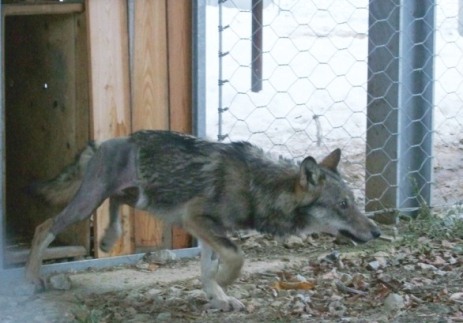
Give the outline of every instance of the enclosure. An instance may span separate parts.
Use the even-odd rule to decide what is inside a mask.
[[[212,322],[277,320],[312,321],[366,320],[373,321],[463,321],[461,278],[463,271],[462,203],[463,145],[463,0],[339,0],[317,1],[295,0],[139,0],[34,1],[4,0],[1,7],[0,150],[1,154],[0,269],[0,292],[0,321],[94,321],[109,322],[167,320]],[[350,248],[329,237],[291,237],[283,242],[250,232],[232,234],[233,239],[242,245],[248,259],[242,278],[230,287],[230,294],[244,300],[245,311],[233,314],[203,311],[207,300],[201,290],[195,241],[179,228],[169,226],[143,213],[125,207],[122,212],[123,236],[109,255],[96,248],[107,223],[107,203],[97,210],[90,220],[68,229],[46,253],[45,274],[65,272],[74,285],[72,289],[31,296],[31,290],[16,284],[15,278],[22,278],[29,245],[36,225],[59,211],[28,195],[27,186],[34,181],[55,176],[91,140],[104,140],[144,128],[177,130],[220,141],[249,140],[271,154],[297,162],[309,154],[318,159],[339,146],[342,150],[341,171],[354,189],[358,204],[371,216],[388,224],[382,225],[385,239]],[[162,265],[146,261],[145,252],[172,248],[180,258],[192,258]],[[282,288],[295,277],[302,280],[304,289]],[[417,214],[426,221],[413,221]]]

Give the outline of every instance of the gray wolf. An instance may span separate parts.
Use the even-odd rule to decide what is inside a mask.
[[[312,157],[307,157],[298,165],[271,159],[259,148],[247,142],[222,143],[205,141],[195,137],[174,132],[144,130],[126,137],[111,139],[86,149],[76,160],[74,166],[70,166],[53,180],[33,186],[35,193],[56,204],[69,201],[60,213],[37,227],[26,267],[26,278],[36,283],[40,281],[39,274],[43,251],[61,231],[73,223],[88,218],[106,198],[110,201],[110,223],[100,245],[103,250],[109,250],[121,234],[118,211],[121,204],[127,204],[133,207],[151,212],[164,220],[181,226],[198,240],[201,247],[201,277],[203,288],[209,299],[208,307],[224,310],[240,310],[245,306],[238,300],[225,294],[224,288],[238,278],[243,264],[243,254],[239,247],[227,237],[227,232],[238,229],[251,229],[279,236],[298,233],[323,232],[335,235],[341,234],[359,242],[364,242],[380,237],[380,232],[376,225],[360,212],[354,201],[353,194],[341,177],[337,169],[341,154],[339,149],[334,150],[319,163]]]

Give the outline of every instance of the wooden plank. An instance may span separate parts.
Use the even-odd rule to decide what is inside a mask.
[[[169,129],[169,110],[167,56],[166,7],[166,0],[136,0],[134,10],[134,51],[132,92],[133,96],[132,117],[132,126],[134,131],[141,129]],[[134,238],[137,251],[145,250],[150,247],[169,247],[170,234],[165,235],[163,222],[144,212],[136,210],[134,218]]]
[[[170,113],[170,129],[191,134],[192,128],[192,33],[192,1],[186,0],[179,0],[177,1],[168,1],[168,40],[169,91]]]
[[[58,4],[6,4],[2,5],[3,13],[4,16],[27,15],[32,15],[55,14],[65,14],[82,13],[84,10],[84,5],[80,3],[60,3]]]
[[[176,226],[172,226],[172,249],[179,249],[192,247],[192,240],[193,242],[192,236],[180,227]]]
[[[192,1],[188,0],[167,1],[168,25],[168,56],[169,78],[169,99],[170,129],[186,133],[191,133],[192,129],[192,36]],[[191,236],[179,227],[172,226],[172,249],[191,247]]]
[[[130,132],[130,113],[129,68],[127,14],[127,4],[125,0],[103,0],[93,1],[87,0],[86,3],[89,38],[90,64],[90,82],[91,86],[90,97],[92,116],[92,135],[97,140],[104,140],[114,137],[126,135]],[[131,243],[131,229],[130,224],[131,210],[124,206],[121,210],[122,223],[124,224],[122,237],[110,255],[128,254],[133,252],[133,247]],[[108,221],[108,204],[107,200],[96,212],[95,221],[95,243],[97,247],[103,235]],[[94,254],[98,257],[108,256],[96,247]]]
[[[61,247],[52,247],[45,249],[43,256],[43,260],[59,259],[64,258],[83,258],[87,253],[86,247],[78,246],[63,246]],[[30,249],[24,249],[20,250],[8,250],[5,255],[5,262],[10,265],[15,264],[24,263],[26,262],[30,252]]]
[[[89,53],[88,48],[87,25],[86,17],[85,13],[74,15],[75,41],[75,56],[76,56],[74,69],[75,71],[75,94],[76,102],[75,102],[77,113],[80,115],[76,119],[76,132],[75,134],[77,146],[83,148],[88,142],[92,135],[90,132],[90,110],[89,106],[90,102],[89,91]]]
[[[166,0],[136,0],[135,6],[134,46],[133,89],[132,127],[133,125],[133,131],[146,128],[155,129],[169,129],[169,107],[168,84],[167,51],[166,16]]]

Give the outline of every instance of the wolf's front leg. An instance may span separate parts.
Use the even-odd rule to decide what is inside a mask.
[[[218,309],[224,311],[241,310],[245,307],[239,300],[226,294],[218,282],[216,277],[221,271],[219,268],[219,260],[210,246],[203,241],[200,240],[201,254],[201,277],[203,288],[207,295],[209,300],[208,308]],[[224,268],[222,265],[220,268]]]
[[[218,265],[217,272],[215,278],[219,285],[223,287],[229,285],[235,281],[240,275],[242,267],[244,263],[244,256],[240,248],[236,246],[230,249],[226,249],[222,250],[220,260],[217,264]]]

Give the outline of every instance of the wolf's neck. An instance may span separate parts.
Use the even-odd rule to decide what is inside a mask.
[[[269,233],[278,235],[292,233],[294,224],[295,209],[300,205],[302,192],[297,192],[298,170],[296,169],[282,167],[269,170],[262,169],[256,172],[251,181],[250,186],[252,194],[251,200],[253,204],[254,218],[254,222],[258,231],[265,233]]]

